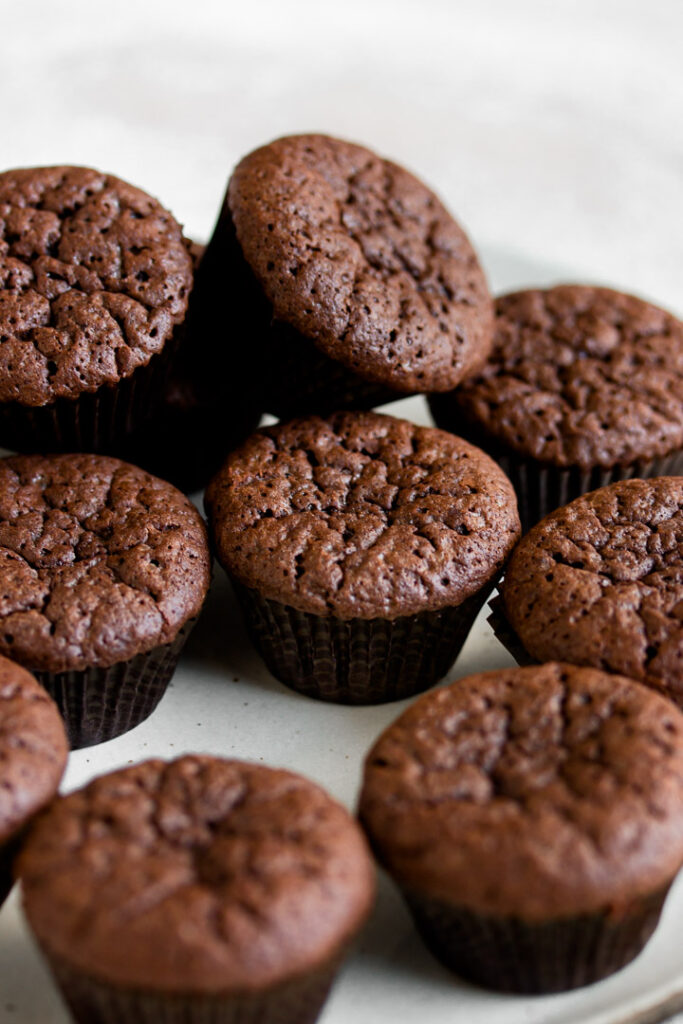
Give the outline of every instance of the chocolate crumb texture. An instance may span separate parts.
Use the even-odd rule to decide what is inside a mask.
[[[520,533],[513,488],[500,469],[483,452],[445,432],[379,414],[355,412],[299,419],[257,432],[229,458],[206,491],[206,505],[219,560],[236,580],[266,598],[310,614],[348,619],[394,618],[460,604],[496,576]]]
[[[451,395],[434,397],[432,406],[437,422],[445,426],[460,425],[468,437],[472,430],[485,448],[537,460],[544,465],[581,468],[623,466],[668,455],[683,447],[683,325],[676,317],[639,298],[604,288],[565,284],[548,290],[531,290],[506,295],[497,300],[493,351],[483,367]]]
[[[683,477],[660,477],[620,482],[584,495],[545,518],[521,541],[511,557],[501,589],[505,614],[529,654],[540,661],[558,658],[578,664],[591,665],[642,680],[683,705]]]
[[[153,198],[113,176],[81,167],[49,167],[7,171],[0,175],[0,401],[36,407],[118,383],[161,352],[185,314],[192,283],[192,261],[177,221]]]
[[[109,666],[173,641],[185,624],[199,613],[210,582],[210,559],[204,523],[191,502],[171,485],[117,459],[92,455],[14,456],[0,460],[0,651],[31,669],[53,673]]]
[[[279,139],[245,156],[232,175],[216,234],[217,241],[234,233],[247,268],[269,304],[274,326],[285,324],[356,377],[404,393],[448,390],[482,365],[492,342],[492,303],[482,269],[465,234],[432,191],[409,172],[362,147],[322,135],[303,135]]]
[[[373,869],[361,831],[346,811],[315,785],[292,773],[257,765],[189,755],[171,763],[154,760],[107,775],[54,804],[33,829],[19,862],[28,921],[49,955],[96,980],[129,989],[183,994],[260,992],[336,962],[369,913],[374,891]]]
[[[420,698],[382,735],[368,755],[359,813],[380,861],[407,892],[481,914],[537,922],[605,911],[619,915],[637,900],[667,888],[683,861],[683,715],[667,700],[635,681],[596,670],[552,662],[536,667],[504,669],[470,676]]]

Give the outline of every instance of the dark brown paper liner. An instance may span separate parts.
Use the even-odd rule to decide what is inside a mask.
[[[124,378],[115,385],[107,385],[73,399],[61,398],[45,406],[31,407],[16,402],[0,403],[0,445],[15,451],[27,453],[77,452],[122,455],[124,440],[148,415],[160,399],[176,347],[175,341],[168,341],[161,352],[152,357],[149,363],[136,369],[130,377]]]
[[[83,975],[63,962],[53,958],[44,950],[56,981],[77,1024],[314,1024],[325,1002],[338,968],[338,962],[273,989],[250,995],[163,994],[121,989]]]
[[[520,666],[526,666],[540,663],[527,652],[519,638],[512,628],[505,615],[501,597],[497,595],[489,603],[490,613],[487,620],[499,642],[501,643]]]
[[[223,345],[231,355],[232,366],[229,372],[235,373],[235,358],[239,364],[250,360],[249,368],[241,367],[243,379],[258,382],[259,398],[265,411],[284,419],[299,415],[323,414],[342,409],[367,409],[407,396],[384,385],[368,381],[325,354],[310,340],[285,323],[273,319],[273,309],[243,255],[227,205],[225,205],[197,274],[195,291],[191,303],[191,330],[203,334],[211,331],[224,334]]]
[[[35,677],[54,699],[64,720],[71,749],[78,749],[103,742],[129,731],[148,717],[158,704],[174,671],[182,649],[195,621],[194,618],[184,625],[173,641],[106,668],[91,667],[81,671],[69,671],[58,673],[34,671]]]
[[[583,494],[619,481],[635,478],[645,479],[658,476],[683,474],[683,450],[679,449],[663,457],[637,460],[629,464],[583,470],[578,467],[563,468],[546,465],[503,449],[497,441],[487,436],[485,432],[458,414],[451,395],[429,395],[430,410],[437,426],[461,436],[487,451],[498,463],[511,481],[517,495],[523,534],[548,514]]]
[[[679,450],[666,457],[637,461],[629,465],[606,468],[597,467],[589,471],[582,471],[576,467],[562,469],[519,459],[509,455],[497,455],[496,460],[511,481],[516,492],[523,534],[549,513],[586,493],[616,482],[632,479],[645,479],[658,476],[679,475],[683,472],[683,452]]]
[[[591,984],[621,969],[639,954],[656,928],[669,886],[652,894],[638,898],[617,913],[605,911],[534,923],[511,917],[497,917],[481,914],[408,891],[403,891],[419,932],[431,952],[448,968],[464,978],[482,986],[503,991],[535,994],[559,992]]]
[[[15,843],[11,841],[0,846],[0,908],[8,896],[13,886],[13,859],[15,851]]]
[[[458,606],[393,619],[357,619],[345,620],[308,614],[281,603],[264,598],[256,591],[232,580],[252,640],[272,674],[283,683],[310,697],[345,704],[375,704],[403,699],[427,689],[444,676],[460,652],[478,613],[493,585],[493,580]]]

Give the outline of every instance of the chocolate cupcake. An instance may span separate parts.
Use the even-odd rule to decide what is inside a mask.
[[[637,955],[655,929],[665,896],[683,860],[683,716],[671,703],[636,682],[591,669],[554,663],[476,674],[422,697],[385,731],[368,755],[359,813],[379,860],[399,885],[428,947],[451,970],[485,987],[520,992],[553,992],[589,984],[618,970]]]
[[[493,310],[484,275],[468,239],[432,191],[405,170],[362,147],[318,134],[282,138],[245,156],[232,175],[222,210],[198,277],[196,298],[210,324],[225,324],[226,352],[250,358],[263,387],[265,410],[281,417],[346,408],[368,408],[410,393],[449,390],[482,364],[491,347]]]
[[[492,625],[518,660],[542,661],[556,659],[625,674],[659,690],[683,707],[683,477],[667,477],[619,482],[585,495],[546,517],[519,544],[511,557],[501,589],[501,602]]]
[[[451,666],[520,531],[513,489],[501,470],[480,450],[445,432],[369,412],[343,412],[324,418],[310,417],[259,431],[230,456],[207,490],[205,500],[218,559],[231,576],[252,638],[272,673],[284,683],[310,696],[347,703],[372,703],[400,699],[432,685]]]
[[[66,764],[68,748],[64,727],[54,702],[25,669],[0,656],[0,821],[0,906],[12,887],[12,861],[18,841],[31,818],[55,796]]]
[[[176,220],[153,198],[115,177],[77,166],[13,170],[0,174],[0,445],[22,451],[120,451],[120,442],[157,402],[173,352],[174,330],[184,316],[193,280],[191,258]]]
[[[204,487],[219,468],[229,452],[243,442],[258,425],[261,418],[261,410],[250,382],[246,381],[238,366],[227,367],[217,373],[216,364],[215,328],[205,324],[203,329],[189,327],[190,320],[197,315],[197,308],[191,294],[188,316],[176,330],[178,351],[164,386],[158,406],[131,435],[121,454],[127,459],[187,492],[197,491]],[[200,264],[205,247],[190,242],[190,248],[195,270]]]
[[[316,1020],[344,954],[370,911],[374,892],[373,868],[362,833],[348,813],[314,784],[289,772],[219,758],[186,756],[169,764],[152,760],[102,777],[54,804],[32,829],[19,861],[26,915],[76,1021],[92,1024],[172,1024],[311,1024]]]
[[[640,299],[604,288],[562,285],[545,291],[531,290],[504,296],[497,301],[494,350],[485,368],[451,394],[431,396],[430,405],[437,424],[472,440],[492,453],[510,478],[517,492],[524,531],[549,512],[586,492],[622,479],[683,472],[683,324],[669,314]]]
[[[82,747],[111,738],[133,727],[151,713],[163,694],[191,626],[202,605],[210,580],[210,560],[204,523],[190,501],[169,484],[115,458],[93,455],[14,456],[0,460],[0,651],[31,670],[56,701],[64,717],[72,747]]]

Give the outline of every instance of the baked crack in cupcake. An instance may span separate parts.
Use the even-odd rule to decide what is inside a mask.
[[[205,501],[217,557],[231,577],[254,643],[271,671],[279,680],[310,696],[347,703],[372,703],[400,699],[430,686],[444,675],[458,654],[520,531],[513,489],[499,467],[481,451],[448,433],[375,413],[342,412],[325,418],[309,417],[259,431],[231,455],[207,489]]]
[[[0,445],[22,451],[120,451],[120,441],[146,416],[159,397],[175,346],[174,331],[185,315],[193,279],[191,257],[177,222],[154,198],[115,177],[82,167],[48,167],[14,170],[0,174]]]
[[[491,452],[516,486],[524,531],[549,512],[581,494],[622,479],[673,474],[683,471],[683,324],[672,315],[636,297],[599,287],[568,285],[548,289],[524,291],[501,297],[497,302],[494,349],[485,367],[451,394],[431,396],[430,405],[437,425],[466,437]]]
[[[542,661],[557,659],[628,675],[659,690],[683,707],[683,476],[619,482],[586,495],[549,515],[521,540],[510,560],[492,624],[499,637],[518,660]]]
[[[12,861],[19,842],[31,818],[55,796],[66,765],[68,745],[64,727],[57,707],[45,691],[27,671],[4,657],[0,657],[0,906],[12,887]]]
[[[683,716],[670,702],[635,681],[595,670],[552,663],[472,675],[422,697],[383,733],[367,757],[359,814],[380,862],[399,885],[427,945],[446,966],[466,978],[487,987],[518,992],[554,992],[589,984],[620,969],[637,955],[655,929],[666,894],[683,861]]]
[[[189,500],[169,484],[115,458],[93,455],[14,456],[0,460],[0,651],[31,670],[56,701],[64,717],[72,747],[82,747],[111,738],[135,726],[152,712],[165,690],[193,621],[201,609],[210,582],[210,558],[204,522]]]
[[[95,1024],[314,1024],[346,951],[372,908],[375,871],[362,833],[347,811],[311,782],[289,772],[236,761],[187,756],[173,762],[149,761],[102,777],[56,803],[34,826],[19,861],[26,916],[76,1021]]]
[[[431,190],[407,171],[360,146],[321,135],[285,136],[251,153],[242,160],[232,175],[219,219],[199,273],[193,305],[204,315],[207,330],[221,328],[231,360],[249,357],[263,389],[265,409],[281,418],[343,408],[367,408],[416,392],[449,390],[481,366],[491,347],[493,310],[485,278],[468,238]]]

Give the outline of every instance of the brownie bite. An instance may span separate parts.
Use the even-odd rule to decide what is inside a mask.
[[[523,528],[528,529],[544,515],[585,492],[621,479],[678,473],[683,467],[683,324],[672,315],[636,297],[599,287],[567,285],[544,290],[530,290],[503,296],[497,301],[494,349],[483,369],[451,394],[431,396],[430,405],[437,424],[474,440],[497,458],[517,489]]]
[[[543,661],[555,658],[581,665],[590,665],[630,676],[660,690],[683,707],[683,477],[664,477],[620,482],[587,494],[548,516],[523,538],[511,557],[501,589],[502,609],[499,604],[497,630],[517,658]]]
[[[0,906],[12,887],[12,860],[19,841],[31,818],[55,796],[66,765],[68,745],[64,727],[57,707],[45,691],[25,669],[0,655]]]
[[[230,456],[208,488],[205,499],[217,557],[232,578],[254,641],[275,677],[308,695],[351,703],[369,703],[402,698],[431,685],[444,674],[457,655],[520,532],[513,488],[498,466],[481,451],[448,433],[372,412],[342,412],[325,417],[308,417],[259,431]]]
[[[34,826],[19,861],[26,915],[76,1021],[93,1023],[181,1021],[193,1024],[310,1024],[316,1020],[338,967],[372,907],[375,872],[362,833],[347,811],[310,781],[286,771],[205,756],[186,756],[170,763],[153,760],[101,777],[55,804]]]
[[[235,168],[198,280],[197,303],[234,350],[247,348],[262,388],[266,410],[281,417],[346,408],[367,408],[410,393],[449,390],[481,365],[491,348],[493,307],[483,273],[467,237],[431,190],[407,171],[360,146],[321,135],[285,136],[251,153]]]
[[[423,696],[383,733],[367,757],[359,814],[379,860],[399,885],[427,945],[446,966],[468,979],[488,987],[521,992],[553,992],[588,984],[616,971],[637,955],[655,928],[668,890],[683,861],[683,715],[668,701],[635,681],[592,669],[551,663],[477,674]]]
[[[74,747],[102,741],[124,732],[151,713],[164,691],[189,630],[202,605],[210,581],[210,559],[204,522],[188,499],[169,484],[115,458],[93,455],[14,456],[0,460],[0,651],[30,669],[58,702]]]
[[[13,170],[0,174],[0,445],[23,451],[113,451],[158,398],[173,350],[174,329],[184,319],[193,278],[191,257],[177,222],[154,198],[115,177],[86,168],[62,166]]]

